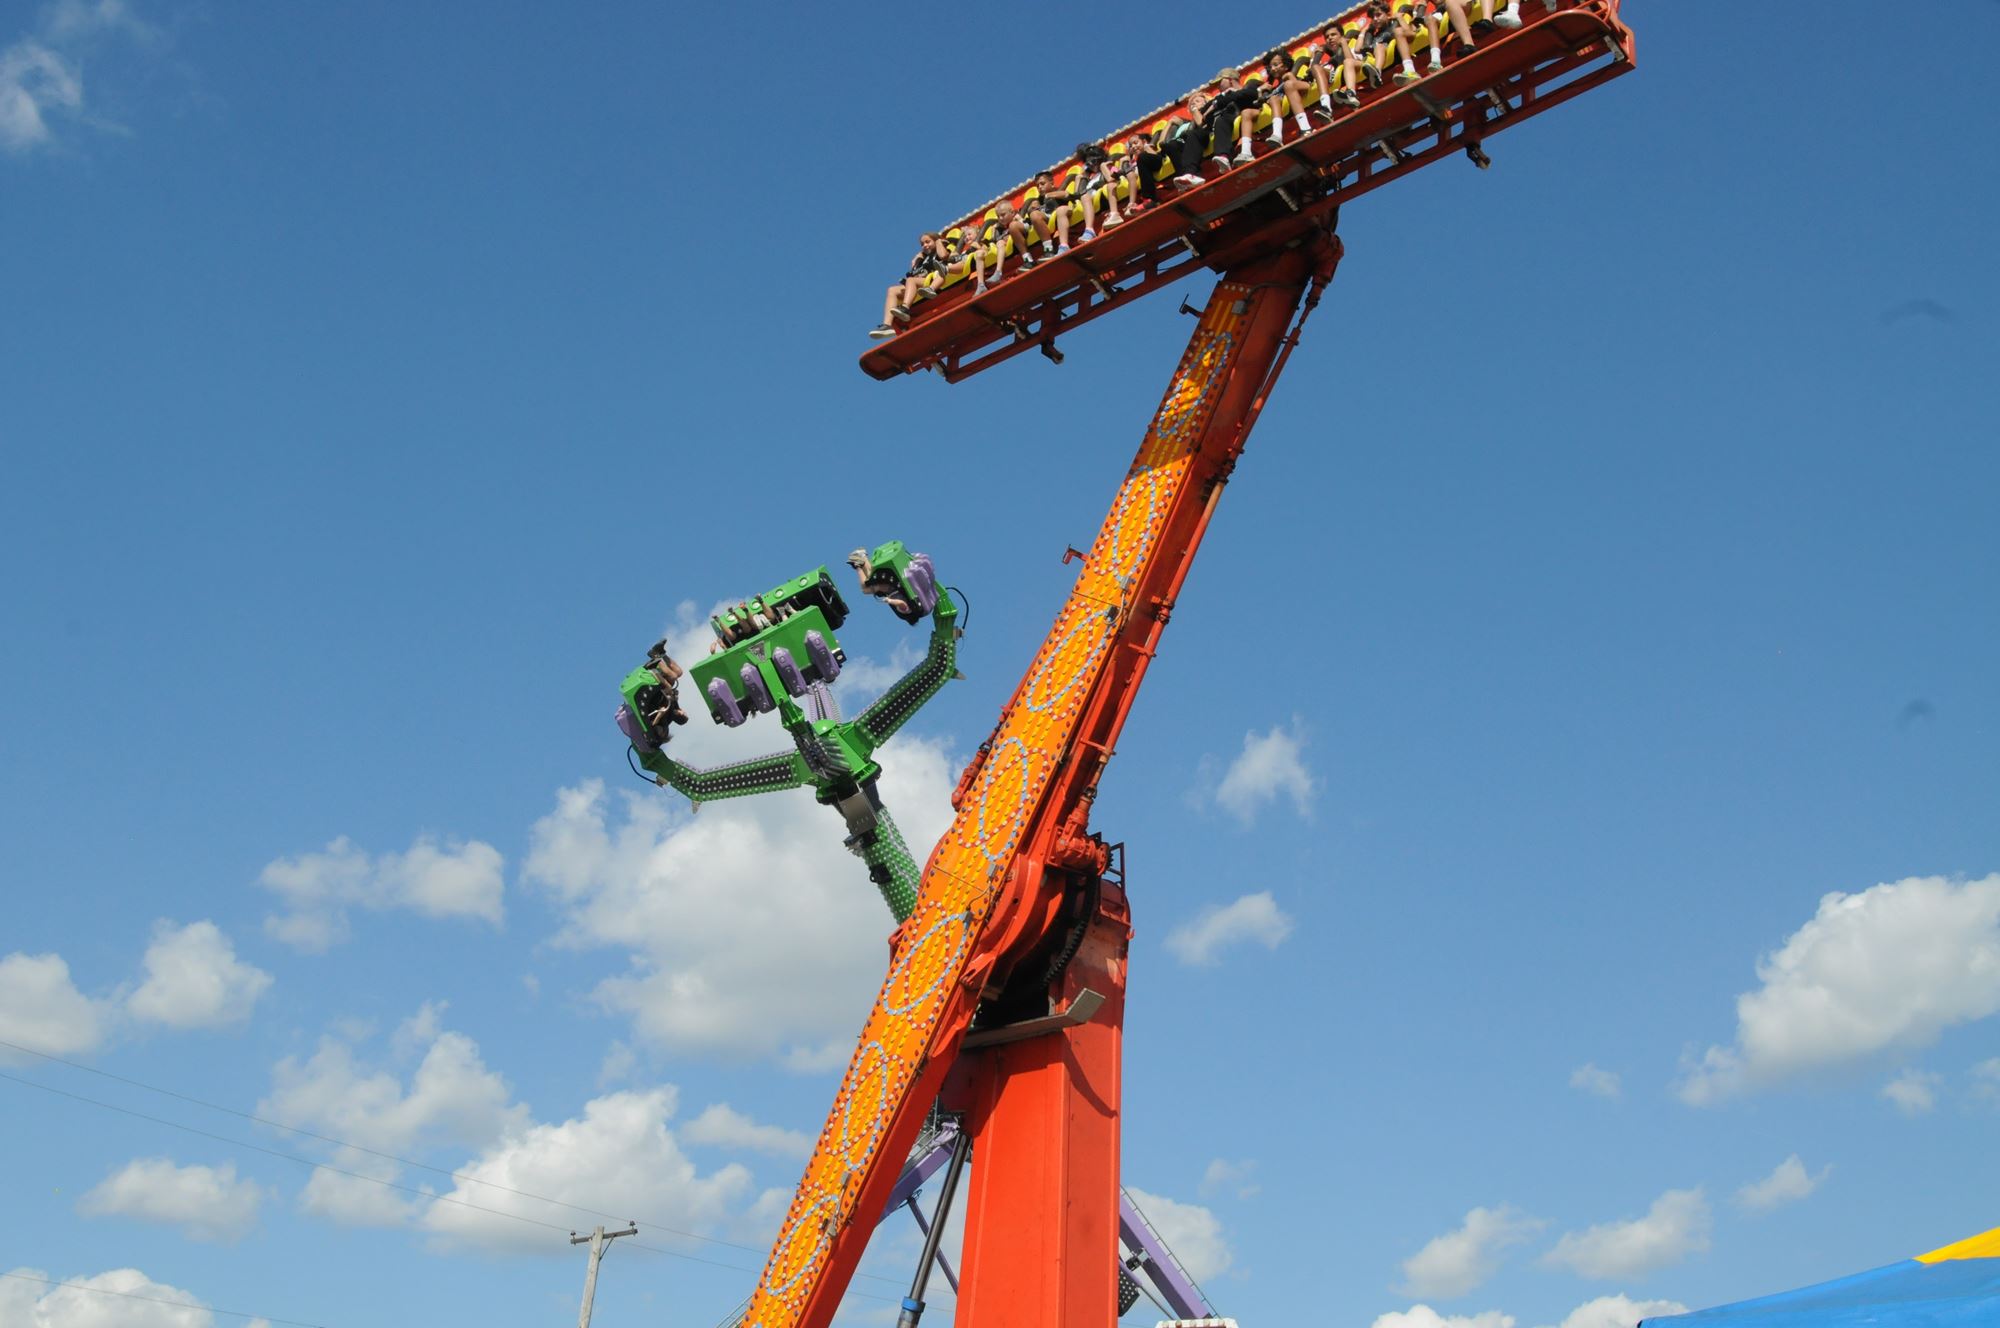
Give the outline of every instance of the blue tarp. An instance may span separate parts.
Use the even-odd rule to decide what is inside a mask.
[[[1811,1287],[1685,1315],[1645,1319],[1645,1328],[1848,1328],[1865,1325],[1883,1328],[1993,1328],[2000,1323],[2000,1258],[1955,1258],[1939,1262],[1905,1261]]]

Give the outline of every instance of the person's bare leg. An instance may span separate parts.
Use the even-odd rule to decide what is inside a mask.
[[[886,326],[891,324],[894,310],[901,287],[893,285],[887,288],[883,314],[881,320],[882,325]]]
[[[1455,32],[1466,51],[1473,49],[1474,41],[1464,0],[1445,0],[1451,28]]]
[[[1015,239],[1016,251],[1024,265],[1032,263],[1033,259],[1029,251],[1030,238],[1028,228],[1018,214],[1010,220],[1007,233]]]
[[[1070,206],[1064,205],[1058,207],[1053,216],[1059,252],[1070,248],[1070,231],[1071,225]]]

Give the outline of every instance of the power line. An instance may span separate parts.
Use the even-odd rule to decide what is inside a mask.
[[[252,1142],[221,1135],[182,1123],[90,1097],[36,1081],[0,1072],[2,1080],[156,1124],[179,1130],[229,1146],[247,1149],[311,1168],[374,1184],[436,1202],[443,1203],[569,1235],[574,1233],[569,1228],[523,1215],[485,1206],[351,1170]],[[753,1276],[761,1275],[761,1270],[704,1258],[682,1251],[633,1241],[628,1247]],[[662,1225],[661,1229],[676,1235],[681,1235],[755,1253],[763,1253],[753,1247],[682,1231]],[[212,1105],[163,1089],[153,1089],[158,1092],[202,1105]],[[876,1274],[857,1272],[857,1276],[894,1284],[895,1280]],[[891,1301],[895,1299],[856,1290],[854,1294],[870,1299]],[[97,1072],[142,1088],[152,1087],[105,1072]],[[248,1114],[219,1106],[214,1109],[241,1116]],[[509,1191],[528,1198],[542,1198],[520,1191]],[[540,1200],[566,1207],[577,1207],[552,1200]],[[0,1045],[12,1048],[15,1044],[0,1041]],[[381,1153],[387,1160],[404,1161]],[[314,1135],[326,1142],[340,1142]],[[424,1167],[429,1170],[441,1171],[434,1167]],[[52,1061],[60,1058],[43,1057]],[[595,1210],[578,1209],[587,1213]],[[421,1167],[425,1164],[410,1163]]]
[[[73,1289],[92,1294],[105,1295],[168,1305],[184,1309],[195,1308],[186,1301],[92,1286],[80,1282],[62,1281],[32,1275],[27,1273],[11,1271],[0,1273],[2,1277],[37,1283],[52,1287]],[[211,1307],[203,1307],[211,1314],[247,1319],[261,1319],[272,1325],[282,1325],[288,1328],[326,1328],[321,1325],[271,1316]]]

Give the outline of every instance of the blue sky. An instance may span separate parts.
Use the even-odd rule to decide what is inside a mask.
[[[563,1233],[599,1219],[408,1161],[639,1220],[606,1265],[597,1321],[708,1327],[741,1299],[881,969],[887,919],[824,811],[792,800],[688,813],[630,778],[608,719],[617,679],[662,630],[688,639],[708,606],[891,536],[925,549],[973,601],[965,673],[888,752],[887,796],[917,840],[1043,633],[1191,326],[1164,296],[968,384],[870,382],[852,364],[914,234],[1323,12],[1099,5],[1060,29],[1023,14],[924,53],[938,10],[901,7],[226,6],[65,1],[0,10],[0,611],[0,1039],[376,1152],[359,1153],[18,1052],[0,1056],[0,1269],[317,1324],[546,1322],[573,1311],[583,1262]],[[1993,184],[1959,126],[1983,123],[1977,78],[1867,77],[1848,29],[1796,25],[1768,52],[1726,45],[1707,6],[1632,3],[1641,71],[1494,141],[1492,172],[1444,163],[1347,209],[1348,259],[1239,469],[1097,808],[1100,829],[1128,843],[1137,929],[1128,1020],[1125,1167],[1241,1322],[1541,1328],[1605,1297],[1710,1305],[1888,1262],[2000,1222],[2000,805],[1999,460],[1992,445]],[[0,1278],[0,1320],[57,1328],[244,1320]],[[915,644],[887,615],[856,615],[852,703]],[[915,1249],[894,1227],[847,1317],[881,1322]],[[697,723],[684,740],[696,759],[769,744]],[[1960,13],[1976,49],[2000,9]]]

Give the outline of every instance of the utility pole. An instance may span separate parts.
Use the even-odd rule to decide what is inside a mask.
[[[570,1239],[572,1245],[588,1243],[590,1247],[588,1267],[579,1320],[579,1328],[590,1328],[596,1284],[600,1262],[611,1240],[636,1234],[636,1224],[630,1224],[627,1229],[608,1233],[601,1224],[588,1236],[580,1236],[572,1231]]]

